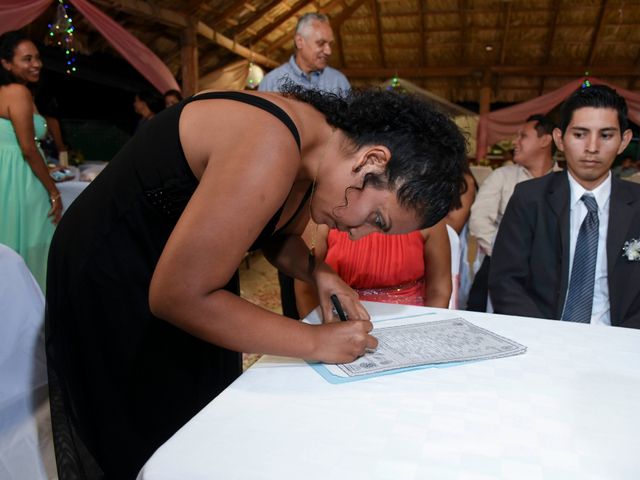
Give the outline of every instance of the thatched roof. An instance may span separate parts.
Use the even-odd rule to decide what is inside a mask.
[[[203,75],[245,57],[270,68],[287,60],[292,50],[293,31],[298,17],[308,11],[320,11],[331,16],[336,37],[332,65],[342,70],[354,85],[377,84],[396,75],[453,102],[479,101],[481,86],[491,86],[491,101],[508,102],[524,101],[556,88],[588,72],[593,75],[631,90],[640,90],[640,0],[265,0],[92,0],[95,4],[140,39],[166,63],[179,81],[182,77],[182,51],[190,36],[197,36],[199,76]],[[78,16],[76,36],[85,51],[111,50],[107,43]]]

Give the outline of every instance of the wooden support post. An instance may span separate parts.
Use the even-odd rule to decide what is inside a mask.
[[[182,83],[182,92],[185,97],[197,93],[199,76],[198,65],[198,57],[197,30],[195,25],[191,21],[188,26],[183,30],[181,41]]]
[[[490,112],[491,94],[491,83],[492,77],[491,72],[488,68],[484,70],[483,81],[482,86],[480,90],[479,107],[479,113],[482,115]]]

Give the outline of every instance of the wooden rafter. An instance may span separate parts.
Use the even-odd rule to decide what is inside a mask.
[[[426,30],[424,17],[426,12],[425,7],[423,0],[418,0],[419,29],[420,40],[419,51],[420,64],[423,68],[427,66],[426,56],[425,45],[427,34]]]
[[[188,17],[175,11],[169,9],[152,6],[145,2],[138,0],[93,0],[93,3],[117,8],[133,14],[151,18],[158,23],[178,28],[185,28],[189,25],[189,21]],[[255,62],[268,67],[275,67],[280,63],[238,44],[232,40],[207,26],[202,22],[198,21],[196,27],[198,34],[231,51],[244,58],[250,59]]]
[[[268,12],[280,3],[280,0],[269,0],[265,2],[262,2],[259,8],[246,18],[242,18],[242,22],[237,30],[237,36],[240,37],[252,24],[268,15]]]
[[[344,52],[342,47],[341,34],[340,30],[344,22],[351,17],[354,12],[364,4],[366,0],[355,0],[351,5],[343,9],[338,15],[331,19],[331,23],[335,38],[336,38],[336,49],[338,52],[338,66],[341,67],[344,65]]]
[[[181,9],[182,13],[188,15],[192,15],[196,14],[200,10],[211,10],[211,7],[207,3],[200,0],[189,0],[184,3],[184,8]]]
[[[233,16],[237,14],[244,9],[247,2],[246,0],[237,0],[231,4],[218,15],[217,14],[216,19],[213,25],[213,28],[222,29],[225,25],[227,20]]]
[[[459,11],[458,13],[460,24],[460,59],[462,64],[468,64],[468,49],[465,48],[468,44],[469,34],[469,28],[467,28],[467,0],[458,0]],[[458,90],[464,88],[465,78],[461,77],[454,82],[449,82],[449,94],[450,98],[454,98],[454,86],[457,86]]]
[[[344,50],[343,48],[341,30],[340,25],[336,28],[332,26],[332,30],[334,35],[334,42],[332,48],[332,56],[337,59],[337,67],[340,68],[345,64]]]
[[[502,33],[502,38],[499,55],[498,64],[503,66],[506,55],[507,49],[507,44],[510,28],[512,3],[506,3],[503,7],[504,27]],[[483,80],[483,88],[489,90],[489,104],[490,102],[490,95],[492,84],[492,78],[490,74]],[[500,78],[496,77],[494,86],[497,92],[500,87]],[[487,110],[488,112],[488,105]]]
[[[276,50],[282,47],[286,42],[292,42],[296,32],[292,31],[283,35],[277,40],[268,46],[264,51],[266,55],[270,55]]]
[[[338,52],[336,53],[332,53],[333,57],[338,59],[337,64],[339,69],[344,63],[344,51],[342,45],[342,38],[341,34],[340,27],[336,27],[333,22],[331,17],[329,17],[332,28],[334,35],[334,43],[332,48],[333,52]],[[332,11],[333,8],[340,6],[344,9],[345,8],[345,4],[344,0],[332,0],[327,4],[323,7],[319,9],[319,13],[328,14]]]
[[[505,24],[503,32],[503,36],[501,44],[500,53],[499,64],[503,65],[505,60],[507,49],[507,43],[509,34],[511,17],[512,4],[507,2],[506,7],[506,15]]]
[[[332,0],[324,6],[319,8],[318,7],[318,12],[321,13],[328,14],[333,8],[337,6],[341,6],[345,9],[345,4],[344,0]]]
[[[550,20],[549,32],[547,36],[545,48],[545,57],[542,65],[548,65],[551,57],[551,53],[554,43],[555,35],[557,27],[558,14],[559,10],[557,7],[553,9]],[[544,75],[541,80],[539,91],[539,96],[544,92],[545,80]]]
[[[604,14],[607,4],[607,0],[602,0],[597,18],[596,24],[590,45],[586,63],[587,69],[589,69],[593,63],[595,56],[596,48],[602,31],[603,25]]]
[[[343,68],[343,73],[351,78],[366,78],[371,77],[375,78],[391,76],[395,74],[409,78],[448,77],[455,77],[476,75],[484,70],[482,66],[461,65],[457,66],[438,67],[434,66],[425,68],[419,67],[377,68]],[[511,65],[496,66],[488,67],[489,72],[496,75],[527,76],[564,76],[573,77],[583,75],[586,67],[582,65],[563,65],[541,66],[531,65],[527,66]],[[634,66],[599,66],[594,74],[598,76],[613,76],[617,77],[638,76],[638,68]]]
[[[281,15],[273,21],[259,31],[251,38],[251,42],[255,44],[263,39],[272,32],[278,28],[314,0],[300,0],[285,13]]]
[[[585,71],[609,81],[620,82],[614,77],[620,77],[625,88],[640,90],[640,51],[630,38],[638,25],[631,3],[602,0],[576,3],[563,1],[540,2],[456,0],[452,2],[433,2],[429,0],[413,0],[398,7],[393,0],[184,0],[179,2],[164,0],[92,0],[95,5],[102,6],[159,55],[178,76],[185,74],[180,68],[179,50],[188,19],[193,16],[199,43],[199,68],[225,65],[241,56],[270,67],[282,64],[292,49],[295,19],[306,11],[313,10],[330,14],[335,38],[331,65],[339,68],[357,84],[367,83],[396,74],[413,79],[419,85],[427,85],[453,100],[487,100],[514,101],[545,92],[551,85],[563,81],[562,77],[581,78]],[[79,22],[78,42],[85,46],[84,38],[92,39],[94,29]],[[493,43],[493,52],[484,54],[484,43]],[[106,43],[102,39],[96,46],[104,51]],[[586,31],[586,36],[569,35],[574,32]],[[438,76],[442,81],[419,81]],[[618,22],[611,17],[619,11]],[[260,54],[271,63],[261,62]]]
[[[383,68],[387,66],[385,58],[383,42],[382,34],[382,30],[377,0],[370,0],[370,8],[372,9],[373,17],[373,25],[375,34],[378,53],[379,59],[380,57],[380,62]]]
[[[331,19],[331,23],[334,29],[341,27],[344,22],[351,17],[352,14],[365,3],[366,0],[355,0],[352,4],[341,11],[339,15]]]

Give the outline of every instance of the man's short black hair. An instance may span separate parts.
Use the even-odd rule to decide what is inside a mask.
[[[546,116],[541,114],[536,114],[529,116],[526,120],[527,123],[532,122],[536,122],[535,127],[538,137],[540,137],[546,134],[551,135],[556,125],[553,121]],[[555,153],[557,148],[553,139],[550,144],[551,148],[551,155],[553,156]]]
[[[561,128],[563,136],[572,118],[573,112],[578,109],[587,107],[600,108],[611,108],[617,111],[620,130],[621,134],[628,128],[628,122],[627,117],[628,111],[625,99],[613,89],[605,85],[592,85],[588,87],[578,89],[571,94],[564,103],[561,110]]]
[[[529,116],[526,120],[527,123],[532,122],[536,122],[535,128],[539,137],[545,134],[553,135],[551,134],[556,126],[554,122],[550,119],[544,115],[540,114],[536,114]]]

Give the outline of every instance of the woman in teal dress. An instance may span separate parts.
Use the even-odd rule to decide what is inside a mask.
[[[39,79],[42,63],[36,46],[20,32],[7,32],[0,37],[0,243],[7,245],[21,255],[43,290],[45,286],[48,250],[55,226],[59,220],[62,212],[60,193],[50,175],[42,153],[36,142],[46,135],[45,119],[37,112],[29,86],[35,84]]]

